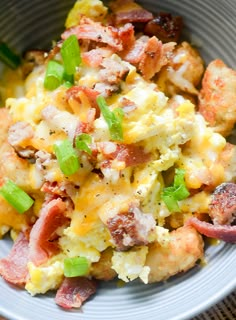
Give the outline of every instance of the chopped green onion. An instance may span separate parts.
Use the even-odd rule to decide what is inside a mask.
[[[5,64],[10,67],[10,68],[15,69],[20,65],[21,61],[20,57],[13,52],[5,43],[1,42],[0,45],[0,60]]]
[[[181,185],[185,186],[185,182],[184,178],[185,174],[185,170],[181,169],[176,168],[178,169],[175,170],[174,185],[175,186],[181,186]]]
[[[69,87],[73,86],[74,82],[74,75],[68,75],[68,74],[64,72],[63,78],[65,82],[64,85],[67,84],[71,86]]]
[[[83,276],[87,274],[89,269],[89,265],[88,260],[84,257],[76,257],[72,258],[65,258],[64,261],[64,275],[67,277],[72,277]]]
[[[72,75],[75,73],[76,69],[80,64],[81,62],[81,58],[80,49],[77,37],[74,35],[70,35],[63,43],[61,49],[61,54],[63,61],[65,71],[68,75]]]
[[[185,170],[180,169],[176,169],[175,172],[174,182],[173,186],[168,187],[163,189],[163,191],[161,196],[167,207],[169,211],[180,212],[180,207],[179,209],[178,201],[182,200],[188,197],[190,194],[186,187],[184,178]]]
[[[122,122],[124,113],[122,109],[121,108],[117,108],[113,111],[110,110],[103,96],[98,96],[96,100],[99,107],[106,122],[107,122],[111,137],[112,140],[122,141],[123,139]]]
[[[23,213],[26,211],[33,205],[34,201],[28,194],[16,185],[13,181],[9,180],[0,188],[0,193],[10,205],[12,205],[19,213]]]
[[[44,81],[44,87],[49,90],[53,90],[60,86],[62,83],[64,75],[64,67],[58,62],[54,60],[50,60],[48,63],[46,71],[46,73]]]
[[[174,195],[170,190],[165,190],[169,188],[165,188],[163,191],[162,196],[161,196],[169,211],[174,212],[179,212],[180,210],[178,203]]]
[[[78,135],[77,135],[75,140],[75,144],[76,148],[78,148],[80,150],[87,152],[89,154],[93,153],[92,152],[89,146],[87,145],[91,144],[92,140],[91,136],[87,134],[83,133]]]
[[[66,81],[62,84],[68,89],[70,89],[73,85],[71,82],[67,81]]]
[[[58,160],[61,171],[66,175],[71,175],[77,172],[80,166],[79,160],[75,150],[74,149],[72,143],[67,139],[65,139],[54,144],[54,151]]]

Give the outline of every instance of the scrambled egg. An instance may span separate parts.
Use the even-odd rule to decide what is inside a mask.
[[[42,294],[46,293],[49,290],[57,289],[60,285],[63,279],[64,271],[63,273],[64,268],[64,264],[63,263],[64,257],[59,255],[53,258],[44,266],[37,267],[31,262],[28,263],[29,276],[29,280],[26,285],[25,287],[26,289],[31,295]]]

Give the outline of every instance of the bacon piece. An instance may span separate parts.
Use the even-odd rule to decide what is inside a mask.
[[[236,243],[236,226],[222,225],[214,225],[204,221],[202,221],[195,217],[192,217],[194,218],[190,218],[187,222],[186,225],[190,225],[195,228],[198,232],[208,237],[219,239],[230,243]]]
[[[114,92],[118,92],[119,90],[119,85],[117,84],[111,84],[107,82],[97,82],[94,88],[95,88],[95,90],[99,91],[99,93],[105,97],[107,97],[111,96]]]
[[[29,260],[33,262],[36,266],[40,265],[44,263],[53,255],[59,252],[59,249],[57,241],[57,229],[68,223],[69,219],[65,216],[65,212],[67,208],[65,202],[63,202],[61,198],[57,198],[50,201],[44,204],[40,212],[40,216],[34,225],[30,233],[29,250]]]
[[[63,308],[67,309],[76,308],[80,308],[83,302],[89,298],[90,296],[96,292],[96,283],[94,280],[90,280],[84,277],[74,277],[70,278],[65,278],[57,292],[55,299],[56,304],[57,304]]]
[[[100,93],[96,90],[83,86],[74,86],[67,90],[66,95],[68,102],[74,111],[75,113],[80,110],[80,117],[81,121],[79,122],[77,127],[76,130],[75,135],[79,133],[85,132],[87,133],[93,128],[93,124],[94,120],[100,116],[100,110],[97,104],[96,99],[97,97]],[[84,108],[84,113],[85,113],[83,121],[82,120],[82,108]],[[74,103],[75,100],[78,103]]]
[[[80,122],[76,129],[75,134],[75,139],[76,137],[76,136],[82,133],[89,133],[90,129],[89,131],[89,127],[88,123],[84,122]]]
[[[144,34],[146,34],[149,36],[155,36],[164,43],[172,41],[177,42],[179,42],[178,41],[180,37],[183,25],[183,21],[182,17],[179,16],[173,17],[170,13],[162,12],[160,14],[153,19],[147,23],[144,29]]]
[[[125,78],[129,71],[129,68],[123,64],[121,62],[111,58],[104,58],[102,64],[101,64],[103,68],[99,72],[99,80],[106,83],[113,85],[119,84],[121,80],[123,80]]]
[[[122,251],[128,250],[131,247],[135,245],[144,245],[148,244],[148,237],[155,228],[156,223],[155,220],[151,214],[145,214],[141,212],[139,208],[132,206],[131,205],[128,212],[122,212],[107,220],[107,226],[111,234],[112,238],[117,250]]]
[[[0,273],[3,278],[7,281],[13,284],[16,284],[21,285],[25,283],[26,283],[28,272],[27,266],[29,253],[29,242],[27,236],[22,231],[18,236],[8,256],[7,257],[0,260]]]
[[[120,82],[125,79],[125,78],[129,71],[129,67],[123,63],[121,62],[120,58],[114,57],[107,57],[109,58],[104,58],[101,64],[102,68],[99,72],[98,74],[99,78],[99,82],[97,82],[94,88],[94,89],[98,91],[105,96],[109,96],[114,92],[118,91],[119,89]]]
[[[168,63],[170,59],[172,53],[176,44],[177,43],[171,42],[164,44],[160,41],[154,36],[153,37],[149,39],[145,47],[144,52],[142,56],[139,64],[139,68],[144,78],[148,80],[152,78],[156,73],[160,71],[160,69]]]
[[[122,59],[132,64],[137,65],[140,61],[143,55],[145,48],[146,43],[148,42],[149,38],[148,36],[142,36],[136,40],[132,45],[132,46],[123,52],[121,53],[122,57]]]
[[[136,109],[137,109],[137,105],[132,101],[128,99],[125,97],[124,97],[120,100],[121,106],[125,114],[128,114]]]
[[[145,9],[143,8],[132,0],[128,0],[124,1],[123,0],[119,0],[114,2],[110,5],[112,11],[114,15],[114,19],[116,24],[122,24],[128,22],[132,22],[130,23],[137,22],[148,22],[148,21],[153,19],[153,14]]]
[[[236,184],[234,183],[223,183],[217,187],[212,195],[212,197],[211,201],[209,205],[209,214],[210,216],[213,220],[214,224],[218,224],[222,225],[227,224],[231,224],[233,221],[235,217],[236,211]]]
[[[95,90],[88,87],[82,86],[73,86],[67,90],[66,95],[67,100],[72,99],[74,99],[81,103],[80,95],[80,92],[83,92],[86,96],[88,99],[92,109],[93,108],[100,110],[99,109],[96,100],[96,99],[99,94],[99,92]]]
[[[52,182],[46,181],[43,185],[41,189],[42,192],[47,193],[54,195],[56,195],[62,197],[66,197],[68,196],[65,188],[65,185],[57,183],[59,182],[55,182],[57,181]]]
[[[82,59],[85,64],[93,68],[96,68],[100,66],[104,58],[111,56],[114,51],[112,49],[108,48],[98,48],[82,53]]]
[[[134,28],[132,24],[130,23],[128,23],[123,26],[124,27],[119,28],[119,37],[122,43],[123,49],[123,50],[127,50],[129,48],[133,45],[135,41],[135,37]]]
[[[19,121],[14,124],[9,128],[8,135],[8,140],[9,144],[13,147],[17,154],[23,158],[31,158],[34,156],[35,150],[31,145],[30,147],[30,141],[33,137],[34,136],[34,132],[32,126],[28,123],[24,121]]]
[[[112,160],[116,159],[116,160],[125,162],[126,167],[132,166],[145,163],[149,161],[150,159],[150,154],[146,153],[144,150],[142,146],[138,146],[133,144],[128,145],[122,144],[117,144],[117,145],[110,142],[109,143],[109,144],[113,144],[115,148],[107,148],[107,143],[101,143],[100,146],[102,153],[106,156],[108,160]]]
[[[80,25],[72,27],[66,30],[61,36],[63,40],[67,39],[70,36],[74,34],[76,35],[78,39],[91,40],[100,43],[104,43],[108,45],[117,51],[121,51],[123,48],[121,42],[119,38],[119,33],[117,28],[110,26],[103,26],[101,23],[97,22],[85,17],[81,17]]]

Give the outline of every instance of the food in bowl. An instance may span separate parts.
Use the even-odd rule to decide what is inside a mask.
[[[1,109],[1,203],[0,224],[2,237],[9,231],[15,241],[10,254],[0,261],[0,273],[6,281],[24,287],[32,295],[43,294],[50,290],[56,290],[55,302],[63,308],[77,308],[95,292],[97,281],[108,281],[117,277],[125,282],[139,279],[145,284],[161,281],[195,266],[204,256],[204,236],[217,238],[227,242],[236,242],[235,229],[233,225],[236,193],[234,168],[235,146],[226,141],[226,137],[232,132],[235,121],[236,72],[229,68],[219,59],[213,61],[206,67],[198,51],[189,43],[181,40],[182,19],[163,12],[156,16],[131,0],[110,2],[109,9],[99,0],[81,1],[76,2],[69,14],[66,23],[66,30],[48,53],[33,50],[27,53],[22,64],[13,74],[22,76],[22,95],[6,98],[5,107]],[[3,92],[6,96],[19,90],[19,80],[5,86]]]

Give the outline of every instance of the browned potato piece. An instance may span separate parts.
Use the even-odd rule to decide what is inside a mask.
[[[202,82],[202,88],[199,95],[199,111],[214,129],[216,132],[221,133],[224,137],[230,134],[236,121],[236,71],[233,70],[227,67],[221,60],[217,59],[210,63],[207,68]]]
[[[193,227],[185,226],[170,233],[170,242],[166,247],[162,247],[159,243],[154,243],[150,245],[150,246],[145,265],[150,267],[150,272],[148,280],[149,283],[161,281],[165,280],[172,276],[177,274],[188,270],[196,264],[197,260],[203,257],[203,241],[201,236]]]
[[[101,254],[100,260],[97,262],[92,264],[91,273],[92,277],[96,279],[101,280],[107,281],[111,280],[116,277],[116,272],[111,268],[112,266],[112,260],[113,250],[110,248],[109,248],[104,251]]]

